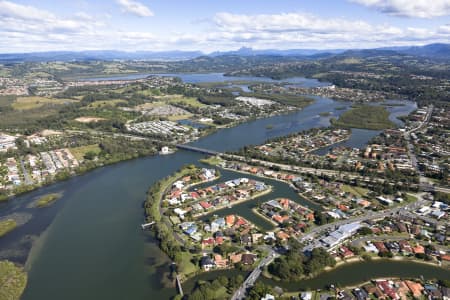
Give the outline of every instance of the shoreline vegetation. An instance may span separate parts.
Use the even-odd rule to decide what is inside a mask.
[[[40,197],[36,202],[36,207],[40,208],[48,206],[52,204],[56,201],[60,199],[62,196],[62,194],[58,193],[51,193],[53,194],[48,194]]]
[[[23,268],[17,266],[13,263],[9,261],[0,261],[0,299],[19,300],[26,286],[27,282],[27,275]]]
[[[177,240],[173,227],[169,226],[170,220],[162,214],[162,200],[164,195],[174,182],[186,176],[194,176],[200,170],[194,165],[186,165],[171,175],[165,177],[151,186],[147,193],[147,198],[144,204],[146,220],[146,222],[155,222],[153,228],[161,250],[178,266],[182,265],[184,258],[182,247],[184,246]],[[203,182],[197,182],[191,183],[191,187]],[[221,175],[217,175],[215,179],[216,179]]]
[[[301,280],[311,280],[316,278],[326,273],[338,270],[338,269],[349,265],[362,264],[371,261],[395,261],[411,263],[422,264],[445,269],[445,268],[434,263],[421,260],[413,259],[406,257],[396,256],[393,258],[377,257],[379,256],[372,257],[369,261],[359,256],[358,256],[345,260],[339,260],[334,267],[326,266],[321,272],[308,276],[304,276]],[[350,289],[358,287],[370,282],[374,280],[389,279],[401,279],[408,278],[408,276],[384,276],[382,277],[377,277],[368,281],[365,279],[361,279],[361,281],[348,285],[340,287],[346,289]],[[262,274],[263,277],[274,282],[279,282],[283,281],[283,280],[264,271]],[[296,290],[286,289],[282,295],[289,295],[298,294],[305,291],[304,289],[300,290]],[[287,280],[289,283],[293,283],[297,282],[296,280],[292,281]],[[433,279],[439,280],[442,279],[437,277]]]
[[[380,261],[392,261],[412,263],[422,264],[435,267],[446,269],[444,266],[431,261],[428,261],[417,259],[414,257],[395,256],[391,258],[382,257],[378,256],[368,256],[368,259],[361,256],[355,256],[348,259],[341,259],[333,266],[327,266],[323,268],[320,272],[314,273],[310,275],[305,275],[298,280],[288,280],[288,282],[296,282],[300,280],[313,279],[328,272],[335,271],[340,268],[345,266],[373,261],[373,262]],[[267,272],[263,272],[263,277],[279,282],[285,280]]]

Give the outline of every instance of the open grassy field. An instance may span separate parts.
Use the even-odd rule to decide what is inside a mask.
[[[193,116],[192,114],[183,114],[181,115],[172,115],[167,117],[168,120],[173,121],[177,121],[187,119]]]
[[[415,196],[410,194],[406,194],[406,201],[409,202],[414,202],[418,200],[419,199]]]
[[[352,194],[357,197],[362,197],[366,196],[369,190],[367,189],[355,186],[343,185],[341,188],[343,192],[347,192]]]
[[[70,148],[71,153],[74,155],[77,160],[83,160],[85,154],[92,151],[93,152],[97,154],[100,153],[101,149],[99,148],[98,144],[94,144],[92,145],[82,146],[80,147]]]
[[[16,96],[9,95],[7,96],[0,96],[0,109],[3,108],[10,107],[13,102],[15,101],[16,97]]]
[[[11,219],[8,219],[0,221],[0,237],[4,236],[5,235],[16,228],[17,226],[17,224],[15,220]]]
[[[35,96],[31,96],[29,97],[19,97],[10,105],[16,110],[28,110],[41,107],[47,104],[60,105],[67,103],[73,102],[76,100],[68,99],[62,99],[50,98]]]
[[[198,101],[198,99],[194,97],[175,96],[174,98],[173,96],[167,101],[170,103],[183,103],[183,104],[195,107],[205,107],[206,105]]]
[[[127,101],[122,99],[110,99],[112,100],[107,100],[95,101],[91,103],[86,107],[89,108],[101,108],[106,106],[110,106],[114,107],[119,103],[127,103]]]
[[[137,93],[142,95],[145,96],[149,97],[150,96],[155,96],[156,94],[150,89],[145,89],[147,90],[138,91]]]
[[[138,106],[137,108],[140,109],[145,110],[149,110],[153,108],[162,106],[166,105],[166,103],[162,101],[155,101],[157,102],[146,103]]]
[[[180,272],[187,276],[197,271],[198,269],[191,261],[193,257],[191,256],[193,255],[188,252],[181,252],[181,256],[182,258],[180,264],[179,263]]]
[[[7,261],[0,261],[0,299],[5,300],[19,300],[26,286],[27,280],[27,275],[22,267],[17,267],[14,263]]]

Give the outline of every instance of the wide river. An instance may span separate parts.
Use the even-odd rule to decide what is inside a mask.
[[[97,300],[150,299],[167,299],[176,292],[161,279],[169,269],[169,261],[149,234],[139,229],[143,219],[143,204],[147,189],[156,181],[172,173],[185,164],[197,163],[204,155],[179,150],[174,155],[143,158],[101,168],[87,174],[37,190],[0,205],[0,217],[13,216],[24,224],[0,240],[0,259],[8,259],[25,264],[30,276],[23,298],[27,300],[93,299]],[[348,108],[350,104],[317,97],[315,103],[298,112],[252,121],[233,128],[221,130],[194,143],[198,146],[221,151],[236,150],[246,145],[262,143],[269,138],[311,128],[329,125],[329,117],[318,116],[323,112],[332,112],[336,117]],[[50,207],[41,209],[33,208],[31,204],[37,197],[50,192],[63,192],[63,197]],[[358,129],[347,144],[351,146],[363,146],[376,132]],[[270,182],[275,188],[272,197],[285,195],[309,206],[304,200],[297,197],[286,185],[276,182]],[[415,104],[405,101],[403,106],[394,106],[392,113],[406,114],[415,109]],[[261,226],[269,228],[270,224],[246,211],[245,215]],[[225,178],[241,176],[230,172],[222,172]],[[249,202],[239,208],[249,207]],[[215,77],[207,81],[217,81]],[[269,131],[267,125],[273,125]]]

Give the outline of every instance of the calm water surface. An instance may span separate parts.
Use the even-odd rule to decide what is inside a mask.
[[[176,292],[161,280],[169,269],[169,260],[159,249],[149,234],[141,231],[139,226],[143,219],[143,203],[147,189],[159,179],[172,173],[186,164],[196,163],[203,156],[196,153],[180,151],[172,155],[144,158],[98,169],[88,174],[55,184],[16,198],[12,201],[0,205],[0,217],[14,215],[26,223],[0,240],[0,259],[8,259],[25,264],[29,274],[29,280],[23,299],[29,300],[92,299],[100,300],[145,299],[167,299]],[[193,143],[197,146],[223,151],[236,150],[246,145],[262,143],[269,138],[311,128],[329,125],[329,117],[319,117],[320,112],[332,111],[336,116],[344,111],[335,108],[351,105],[317,97],[316,102],[299,112],[258,120],[220,131]],[[253,207],[253,202],[280,196],[290,197],[301,203],[311,206],[280,182],[269,182],[275,186],[274,193],[257,200],[241,204],[238,208],[246,208],[240,213],[267,229],[271,225],[254,215],[247,209]],[[38,209],[29,205],[40,196],[52,192],[63,192],[63,197],[50,207]],[[243,175],[223,171],[224,179]],[[273,129],[267,130],[266,125],[273,125]],[[232,212],[225,209],[221,213]]]

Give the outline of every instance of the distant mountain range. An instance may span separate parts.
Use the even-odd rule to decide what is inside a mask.
[[[396,55],[400,54],[439,59],[450,59],[450,44],[436,44],[421,46],[397,47],[389,47],[370,49],[331,49],[327,50],[305,49],[275,50],[277,49],[257,50],[244,47],[235,51],[215,52],[208,54],[198,51],[163,51],[159,52],[151,51],[145,51],[129,52],[109,50],[70,52],[72,51],[62,51],[23,53],[0,54],[0,62],[4,63],[13,62],[34,62],[57,61],[72,61],[103,60],[107,61],[116,60],[166,60],[171,61],[192,59],[202,56],[216,57],[221,56],[271,56],[294,57],[301,57],[304,59],[313,59],[331,56],[339,54],[360,56],[387,55]]]
[[[171,60],[185,60],[190,59],[204,55],[204,53],[197,51],[168,51],[160,52],[144,51],[130,52],[110,50],[100,50],[94,51],[82,51],[78,52],[64,51],[38,52],[28,53],[22,53],[0,54],[0,62],[34,62],[57,61],[74,61],[103,60],[107,61],[116,60]]]

